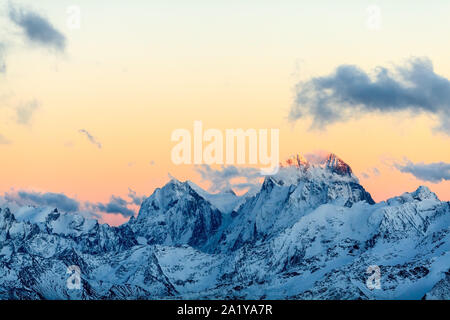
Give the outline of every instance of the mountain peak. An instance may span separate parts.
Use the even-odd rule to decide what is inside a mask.
[[[432,200],[439,201],[439,200],[436,194],[431,191],[428,187],[424,186],[419,186],[415,191],[411,192],[406,192],[399,196],[394,197],[387,200],[387,203],[390,205],[402,204],[403,203],[417,201]]]
[[[348,164],[331,152],[327,157],[325,162],[325,166],[333,172],[342,175],[347,176],[351,176],[352,174],[352,170]]]
[[[284,161],[279,164],[281,168],[291,167],[302,168],[306,170],[310,167],[313,166],[325,168],[329,170],[334,173],[344,176],[352,176],[352,171],[351,167],[334,153],[318,153],[316,154],[312,154],[305,156],[298,154],[292,155]]]
[[[179,180],[173,177],[171,177],[170,181],[165,185],[170,185],[179,186],[184,185],[182,184],[184,183]]]
[[[296,155],[292,155],[285,160],[284,162],[280,163],[280,167],[298,167],[296,168],[305,167],[305,168],[309,167],[309,163],[308,160],[301,155],[299,154],[294,154]]]
[[[184,182],[179,180],[175,178],[172,178],[168,183],[161,188],[162,191],[163,189],[165,193],[169,192],[170,193],[175,192],[176,194],[183,193],[189,193],[193,192],[197,193],[195,189],[191,187],[191,182],[188,180],[184,181]]]
[[[412,192],[411,195],[413,198],[420,201],[429,199],[434,200],[438,200],[438,199],[437,195],[430,190],[427,186],[419,186],[416,191]]]

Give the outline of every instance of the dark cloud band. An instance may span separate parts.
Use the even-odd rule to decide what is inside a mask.
[[[290,111],[289,118],[293,121],[306,117],[312,117],[313,122],[312,127],[321,129],[330,124],[347,120],[362,115],[370,113],[392,113],[402,111],[409,111],[413,113],[426,113],[438,116],[440,123],[436,129],[450,135],[450,81],[446,78],[435,73],[431,61],[427,59],[412,59],[406,65],[394,67],[392,71],[381,66],[375,69],[373,78],[355,65],[340,65],[331,75],[313,78],[297,85],[295,102]]]
[[[10,194],[6,195],[7,200],[16,202],[20,204],[27,205],[46,206],[58,208],[63,211],[70,212],[78,211],[80,208],[80,203],[76,200],[65,195],[61,193],[54,193],[50,192],[44,193],[29,191],[19,191],[15,194]]]
[[[427,164],[423,163],[414,163],[408,160],[404,164],[394,163],[395,168],[404,173],[408,173],[413,175],[418,179],[425,181],[436,183],[443,181],[450,180],[450,163],[440,162]]]
[[[30,42],[47,47],[51,47],[60,51],[64,51],[66,46],[66,37],[60,32],[48,21],[43,17],[37,13],[23,8],[18,9],[13,7],[11,7],[9,11],[9,16],[10,20],[23,30],[24,35]]]
[[[0,197],[0,204],[2,199],[8,203],[14,203],[20,206],[31,206],[56,208],[61,211],[70,213],[75,212],[82,213],[86,216],[97,219],[101,218],[101,213],[106,213],[123,215],[125,217],[130,217],[135,215],[135,212],[127,206],[132,205],[140,205],[145,197],[139,195],[131,189],[129,189],[129,194],[130,202],[120,197],[113,195],[107,203],[101,203],[81,202],[62,193],[40,192],[20,190],[16,192],[9,192]]]
[[[128,202],[124,199],[120,197],[115,196],[111,196],[110,201],[106,203],[101,203],[93,204],[92,206],[95,210],[107,213],[114,214],[120,214],[124,216],[125,217],[130,217],[135,215],[134,211],[128,208],[129,202]]]

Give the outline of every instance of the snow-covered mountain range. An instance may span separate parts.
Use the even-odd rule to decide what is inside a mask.
[[[335,155],[331,154],[321,160],[312,163],[297,155],[285,161],[276,175],[265,178],[259,191],[253,195],[238,196],[231,191],[220,194],[210,194],[189,181],[183,182],[174,179],[143,201],[138,216],[122,226],[112,227],[73,213],[63,213],[53,208],[18,208],[14,213],[4,205],[0,212],[0,299],[302,299],[450,299],[450,202],[442,202],[426,186],[380,203],[375,203],[369,193],[362,187],[349,166]],[[68,279],[72,279],[71,266],[79,268],[81,280],[79,289],[68,286]]]

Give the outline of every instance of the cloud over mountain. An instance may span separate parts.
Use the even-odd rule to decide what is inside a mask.
[[[450,81],[446,78],[435,73],[432,62],[425,58],[410,59],[406,65],[395,66],[391,69],[383,67],[378,67],[374,70],[373,75],[367,73],[357,66],[353,65],[341,65],[330,75],[313,78],[297,85],[295,101],[289,113],[289,118],[293,121],[306,117],[312,117],[312,127],[322,129],[331,124],[344,121],[371,113],[393,113],[403,111],[408,111],[414,114],[425,113],[436,116],[439,120],[439,125],[435,129],[450,135]]]
[[[112,195],[108,203],[99,203],[91,205],[96,209],[96,210],[107,213],[114,214],[120,214],[124,216],[125,217],[129,217],[134,216],[135,212],[127,207],[130,204],[126,200],[120,197]]]
[[[20,205],[48,206],[58,208],[66,212],[74,212],[80,210],[80,202],[75,199],[69,197],[62,193],[45,192],[45,193],[38,192],[32,191],[24,191],[22,190],[15,193],[6,193],[4,198],[8,201],[14,202]]]
[[[260,185],[261,174],[260,169],[248,167],[239,167],[231,165],[229,166],[223,166],[219,169],[215,169],[208,165],[196,166],[196,171],[200,174],[203,180],[211,183],[210,191],[214,192],[232,189],[243,190],[249,188],[253,188]]]
[[[130,188],[128,188],[129,191],[128,196],[131,200],[131,202],[135,205],[140,206],[143,201],[146,197],[142,195],[138,195],[136,191],[135,191]]]
[[[11,204],[17,205],[18,207],[27,206],[47,207],[56,208],[62,212],[75,213],[75,212],[91,218],[102,219],[102,213],[106,213],[122,215],[126,217],[134,216],[135,212],[131,209],[127,207],[131,205],[140,205],[145,197],[139,195],[131,189],[129,189],[129,194],[130,202],[118,196],[112,195],[109,201],[104,203],[100,202],[94,203],[87,201],[80,201],[74,198],[70,197],[63,193],[45,192],[22,190],[7,192],[0,196],[0,203]]]

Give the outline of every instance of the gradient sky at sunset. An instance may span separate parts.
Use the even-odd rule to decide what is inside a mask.
[[[61,193],[81,201],[107,202],[112,194],[126,198],[130,188],[140,195],[148,195],[169,180],[168,173],[182,180],[188,179],[206,186],[192,166],[172,164],[170,154],[173,144],[170,139],[172,131],[178,128],[192,129],[194,120],[201,120],[206,128],[280,128],[280,157],[323,150],[334,152],[351,166],[363,185],[377,202],[427,184],[443,200],[450,201],[450,178],[439,182],[424,181],[395,168],[395,163],[450,163],[450,135],[434,129],[439,123],[439,113],[407,111],[363,113],[320,129],[310,129],[311,117],[291,121],[287,118],[295,101],[297,84],[315,77],[330,75],[340,65],[354,65],[370,74],[379,66],[394,69],[416,57],[429,58],[437,75],[450,80],[449,1],[143,1],[42,0],[2,2],[0,9],[0,63],[6,67],[0,74],[0,193],[22,190]],[[39,14],[66,39],[63,48],[45,39],[40,44],[27,36],[24,29],[10,18],[11,7]],[[369,5],[377,5],[381,11],[381,28],[373,31],[367,24]],[[81,9],[80,29],[69,29],[67,8],[75,5]],[[116,224],[126,219],[118,214],[104,214],[104,221]]]

